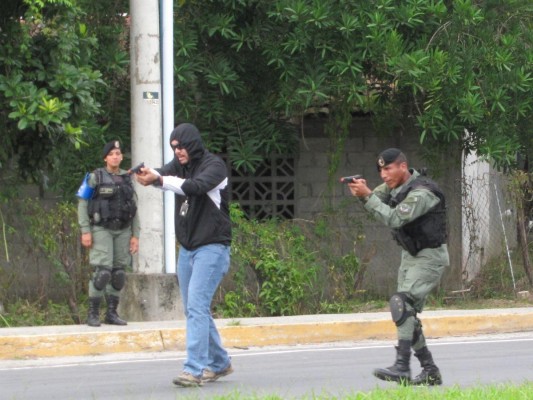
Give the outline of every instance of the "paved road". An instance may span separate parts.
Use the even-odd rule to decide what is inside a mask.
[[[171,383],[171,378],[180,371],[184,354],[176,352],[124,354],[111,354],[106,356],[50,358],[28,361],[18,360],[0,361],[0,399],[5,400],[55,399],[69,400],[143,400],[206,399],[218,395],[241,393],[243,399],[252,395],[277,394],[283,398],[302,398],[313,393],[340,397],[344,394],[370,390],[377,387],[390,387],[395,385],[376,380],[370,372],[376,367],[386,367],[392,363],[394,354],[393,343],[389,341],[360,341],[317,345],[283,346],[243,349],[231,349],[235,373],[218,381],[199,388],[192,389],[176,388]],[[481,384],[504,383],[512,382],[517,384],[533,379],[533,331],[514,334],[488,335],[473,337],[436,339],[430,341],[432,352],[442,371],[446,386],[466,387]],[[415,374],[419,369],[416,363],[412,366]]]

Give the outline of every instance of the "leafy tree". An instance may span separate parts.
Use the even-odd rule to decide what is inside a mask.
[[[128,144],[130,140],[130,125],[128,28],[126,16],[129,2],[122,0],[111,2],[78,0],[3,0],[0,22],[0,122],[0,168],[5,167],[8,160],[18,160],[18,171],[22,177],[40,185],[42,189],[50,185],[72,196],[80,182],[84,171],[101,164],[100,154],[103,143],[112,138],[118,138]]]
[[[341,142],[347,131],[346,114],[357,112],[370,113],[374,118],[379,132],[389,133],[416,128],[422,142],[432,140],[448,143],[459,142],[466,150],[473,150],[503,167],[513,165],[516,153],[531,148],[532,67],[533,63],[532,4],[526,0],[449,1],[437,0],[279,0],[266,2],[258,0],[181,1],[176,9],[176,68],[177,114],[209,128],[211,142],[223,143],[248,166],[252,167],[256,155],[264,154],[277,145],[280,151],[290,149],[288,135],[272,136],[272,131],[255,128],[266,121],[272,126],[300,118],[308,112],[322,108],[331,114],[333,139]]]
[[[47,183],[45,175],[51,165],[50,155],[55,148],[60,148],[67,142],[74,148],[79,148],[92,134],[99,134],[100,129],[94,117],[101,108],[94,95],[98,87],[103,84],[100,72],[92,67],[90,61],[95,45],[95,40],[81,20],[82,12],[71,0],[29,0],[17,1],[9,0],[5,6],[12,14],[3,16],[1,23],[2,44],[0,48],[0,104],[1,137],[0,165],[4,166],[7,160],[16,155],[21,175],[43,186]]]
[[[533,143],[532,115],[533,99],[531,95],[533,88],[533,2],[520,0],[490,1],[475,2],[468,0],[452,1],[453,6],[449,8],[449,15],[432,37],[427,50],[429,58],[423,65],[418,90],[413,92],[413,97],[422,110],[416,114],[418,125],[421,129],[422,139],[429,135],[440,139],[461,141],[465,149],[474,151],[503,168],[515,165],[517,153],[526,154],[531,151]],[[417,88],[413,81],[411,88]]]
[[[175,84],[176,120],[193,120],[200,126],[209,147],[216,151],[226,151],[236,166],[245,170],[253,170],[266,154],[293,151],[296,137],[294,127],[287,123],[288,115],[275,105],[280,85],[277,71],[268,62],[268,57],[262,52],[263,34],[273,34],[274,27],[266,15],[270,2],[250,1],[181,1],[177,8],[175,22]],[[263,25],[266,32],[260,32]]]
[[[56,185],[68,198],[72,198],[78,187],[85,172],[102,165],[101,152],[104,143],[110,140],[119,139],[123,144],[124,149],[128,149],[131,141],[131,123],[130,78],[129,67],[130,63],[129,44],[129,0],[78,0],[78,4],[83,10],[83,17],[96,41],[96,47],[90,58],[90,65],[101,73],[104,85],[98,85],[93,95],[95,99],[100,105],[98,113],[94,116],[94,120],[99,128],[99,132],[86,136],[86,144],[81,147],[79,151],[72,151],[72,146],[55,151],[53,155],[54,169],[61,172],[60,176],[54,174],[53,181]],[[125,167],[129,165],[129,155],[126,151],[124,164]]]
[[[526,154],[533,147],[531,130],[533,37],[531,1],[525,0],[272,0],[181,0],[175,4],[175,80],[176,120],[192,120],[202,128],[209,146],[216,151],[227,151],[236,167],[252,171],[266,154],[294,152],[299,123],[306,114],[319,111],[329,113],[331,123],[327,130],[332,142],[332,174],[336,166],[333,152],[343,147],[352,113],[363,113],[373,116],[378,134],[394,134],[406,130],[417,130],[422,141],[457,143],[505,167],[513,165],[517,151]],[[101,145],[115,136],[129,145],[130,107],[129,97],[127,0],[3,0],[0,9],[0,168],[5,168],[9,160],[17,160],[22,176],[42,185],[53,184],[65,193],[73,193],[81,178],[80,170],[89,170],[98,162]]]

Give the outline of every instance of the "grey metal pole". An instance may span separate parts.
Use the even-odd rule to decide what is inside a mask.
[[[161,0],[161,25],[162,37],[161,41],[162,65],[162,70],[163,130],[163,154],[165,163],[169,162],[174,158],[174,154],[169,145],[170,134],[174,127],[174,80],[173,75],[174,59],[173,36],[173,0]],[[164,214],[165,224],[164,235],[165,241],[165,269],[167,273],[176,273],[176,251],[174,225],[174,194],[170,192],[165,192],[164,197]]]
[[[131,45],[131,96],[132,120],[131,124],[132,146],[132,158],[134,164],[144,161],[147,166],[158,167],[162,165],[163,160],[162,149],[161,81],[159,18],[159,0],[130,0],[131,24],[130,31]],[[163,195],[161,191],[137,186],[136,190],[138,198],[138,210],[141,226],[138,260],[134,265],[134,271],[144,274],[162,273],[164,269],[163,249],[164,227]]]

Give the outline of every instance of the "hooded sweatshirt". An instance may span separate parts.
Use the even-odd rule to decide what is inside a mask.
[[[179,144],[187,150],[189,157],[189,162],[182,166],[176,158],[157,170],[163,177],[163,189],[175,191],[175,232],[178,243],[188,250],[194,250],[201,246],[217,243],[227,245],[231,245],[231,224],[229,213],[227,186],[228,182],[226,165],[221,158],[211,153],[205,148],[198,130],[193,124],[184,123],[177,126],[170,135],[170,142],[177,140]]]

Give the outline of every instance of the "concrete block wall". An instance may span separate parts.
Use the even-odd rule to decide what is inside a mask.
[[[372,188],[381,182],[375,166],[376,156],[382,150],[389,147],[398,147],[405,151],[412,166],[432,166],[423,161],[424,147],[419,144],[418,137],[413,134],[394,134],[382,136],[376,134],[369,119],[355,117],[343,149],[338,170],[332,178],[334,182],[329,183],[328,171],[331,164],[330,157],[332,145],[324,130],[325,119],[315,118],[306,120],[296,165],[296,218],[313,219],[328,206],[336,207],[352,200],[346,188],[338,182],[338,177],[346,175],[363,174]],[[129,274],[119,311],[122,316],[131,321],[170,320],[184,318],[179,290],[174,274],[155,273],[151,274]],[[377,223],[365,219],[365,214],[357,200],[353,198],[353,203],[348,206],[346,218],[362,218],[366,238],[357,249],[361,259],[370,254],[364,287],[375,288],[385,296],[395,291],[397,269],[400,259],[400,250],[391,238],[389,229]],[[435,179],[447,195],[451,265],[444,277],[442,285],[448,289],[461,289],[462,282],[461,221],[461,152],[443,154],[433,151],[433,158],[447,163],[440,176]],[[18,252],[11,248],[13,261],[7,267],[21,265],[14,260],[24,259],[28,265],[27,274],[49,274],[51,269],[45,259],[35,260],[35,255],[22,248]],[[17,295],[35,289],[35,279],[25,279],[17,288]],[[343,236],[349,239],[338,245],[347,249],[353,249],[353,235],[349,231]],[[162,263],[155,263],[154,268],[162,270]],[[3,216],[13,217],[6,211]],[[12,224],[11,218],[7,223]],[[39,263],[46,264],[39,267]]]
[[[332,145],[324,129],[326,123],[326,119],[314,118],[308,119],[304,127],[304,137],[301,141],[297,166],[296,217],[312,220],[328,206],[339,207],[348,201],[346,218],[358,218],[363,222],[365,239],[358,247],[358,257],[363,258],[371,254],[364,281],[364,286],[386,296],[392,294],[396,289],[397,270],[400,262],[400,249],[392,239],[390,230],[381,224],[370,220],[357,199],[352,198],[347,188],[337,182],[339,177],[357,174],[361,174],[367,179],[370,189],[382,183],[376,168],[376,160],[379,153],[386,148],[393,147],[401,148],[407,156],[411,167],[428,167],[430,171],[436,169],[438,163],[429,163],[423,159],[424,149],[420,144],[417,134],[401,133],[386,135],[378,135],[374,130],[370,120],[364,117],[354,117],[349,134],[341,152],[338,170],[332,177],[328,177],[328,171],[331,165],[331,153]],[[434,154],[432,160],[439,160],[440,177],[430,176],[442,186],[447,198],[450,227],[449,242],[452,265],[443,277],[442,284],[447,289],[461,289],[461,258],[460,243],[461,228],[460,187],[457,183],[461,175],[461,154],[459,149],[456,154]],[[346,242],[338,244],[349,252],[353,248],[354,238],[348,231]]]

